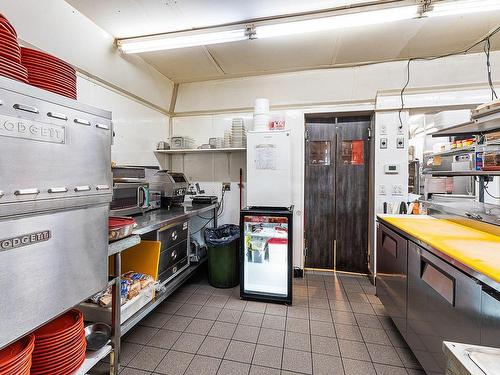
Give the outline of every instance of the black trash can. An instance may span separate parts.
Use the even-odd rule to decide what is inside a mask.
[[[238,225],[227,224],[216,228],[206,228],[204,235],[206,244],[208,249],[208,273],[209,283],[213,286],[219,288],[231,288],[239,284],[239,248],[240,230]]]

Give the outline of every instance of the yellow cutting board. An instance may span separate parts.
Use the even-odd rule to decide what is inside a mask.
[[[496,282],[500,282],[500,236],[488,233],[462,225],[443,219],[415,217],[381,217],[380,219],[396,227],[447,255],[474,270],[487,276]]]

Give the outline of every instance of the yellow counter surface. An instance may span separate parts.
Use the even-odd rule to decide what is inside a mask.
[[[406,233],[438,250],[474,270],[488,277],[496,282],[500,282],[500,236],[478,230],[443,219],[438,219],[428,216],[424,217],[414,216],[403,217],[389,216],[380,216],[379,218],[382,222],[386,222]]]

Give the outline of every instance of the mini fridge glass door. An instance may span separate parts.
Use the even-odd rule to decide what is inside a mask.
[[[243,267],[242,296],[266,299],[287,301],[291,298],[290,293],[291,274],[289,245],[291,230],[291,217],[287,216],[260,214],[256,211],[243,211],[241,219],[243,227],[242,256]]]

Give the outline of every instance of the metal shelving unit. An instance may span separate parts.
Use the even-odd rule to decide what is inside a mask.
[[[477,146],[470,146],[468,147],[463,147],[450,150],[441,151],[439,152],[429,153],[429,156],[433,157],[436,156],[446,156],[458,154],[469,151],[475,151],[475,147]]]
[[[73,375],[86,375],[88,371],[89,371],[100,361],[112,352],[113,348],[109,344],[97,351],[87,351],[86,358],[81,366]]]
[[[481,176],[485,177],[489,176],[493,177],[494,176],[500,176],[500,171],[427,171],[429,172],[424,172],[423,174],[435,176],[451,177],[464,176]]]
[[[185,149],[157,150],[153,151],[156,153],[165,154],[185,154],[208,153],[222,153],[241,152],[246,151],[246,148],[220,148],[216,149]]]

